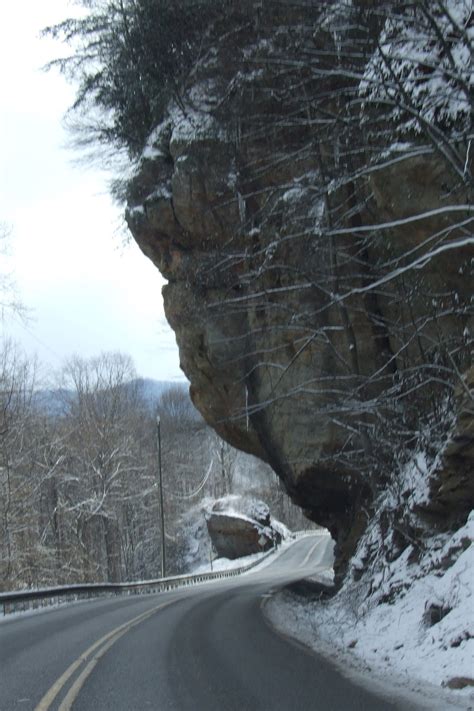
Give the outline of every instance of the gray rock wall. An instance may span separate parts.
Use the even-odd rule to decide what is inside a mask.
[[[468,368],[468,358],[462,347],[472,319],[467,307],[473,284],[467,275],[473,254],[468,246],[446,251],[438,248],[463,236],[465,214],[441,209],[469,203],[470,193],[458,185],[445,161],[417,139],[392,160],[380,160],[376,170],[361,172],[383,149],[362,138],[358,120],[343,134],[338,120],[324,121],[324,115],[343,115],[347,79],[330,74],[337,36],[304,23],[301,11],[290,16],[268,15],[252,28],[237,29],[226,43],[219,43],[197,67],[178,106],[171,106],[169,118],[155,130],[136,176],[130,184],[127,222],[136,241],[169,281],[163,291],[167,317],[176,334],[183,371],[190,380],[192,399],[209,424],[230,444],[270,462],[291,495],[316,522],[329,528],[338,541],[338,561],[342,568],[364,528],[374,497],[390,480],[396,455],[390,448],[402,445],[405,430],[407,450],[416,447],[416,429],[446,397],[445,384]],[[459,494],[449,498],[454,518],[464,515],[474,492],[450,477]],[[324,74],[300,56],[324,49]],[[371,231],[364,226],[392,223],[391,227]],[[419,213],[432,213],[427,218],[404,222]]]

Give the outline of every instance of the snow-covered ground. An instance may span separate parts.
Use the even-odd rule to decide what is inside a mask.
[[[371,685],[390,686],[398,693],[418,692],[415,703],[430,709],[464,708],[474,710],[474,545],[474,511],[466,524],[454,534],[444,534],[433,538],[425,553],[417,563],[410,562],[411,547],[371,579],[371,584],[350,578],[334,598],[324,601],[309,601],[288,592],[279,593],[265,608],[273,623],[280,629],[329,657],[352,675],[356,675]],[[328,571],[328,582],[332,574]]]

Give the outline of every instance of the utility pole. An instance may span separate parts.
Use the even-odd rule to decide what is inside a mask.
[[[161,577],[164,578],[166,571],[165,533],[164,506],[162,473],[162,459],[161,436],[161,422],[160,417],[158,414],[156,420],[157,425],[158,445],[158,459],[159,477],[160,499],[161,534]]]

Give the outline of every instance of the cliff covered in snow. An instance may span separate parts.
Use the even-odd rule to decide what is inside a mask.
[[[386,545],[383,555],[392,560],[434,531],[451,530],[464,523],[474,502],[472,468],[474,445],[470,350],[472,346],[472,154],[471,147],[472,73],[469,67],[472,27],[470,2],[445,1],[436,11],[422,1],[417,8],[391,3],[340,0],[326,3],[245,3],[238,9],[229,3],[224,17],[213,17],[192,71],[149,137],[127,188],[127,221],[135,240],[168,280],[164,295],[167,317],[176,334],[183,369],[191,384],[192,399],[209,424],[233,445],[270,463],[292,497],[314,521],[329,528],[337,542],[337,571],[344,571],[369,521],[376,521]],[[376,555],[366,540],[363,566]]]

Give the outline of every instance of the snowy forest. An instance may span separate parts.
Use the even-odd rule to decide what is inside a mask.
[[[13,342],[4,341],[0,353],[0,591],[65,583],[129,581],[159,577],[161,566],[161,539],[156,416],[160,415],[168,575],[180,573],[203,561],[187,556],[196,536],[202,537],[205,526],[203,502],[229,494],[242,492],[265,499],[275,516],[298,528],[302,523],[302,513],[287,500],[270,469],[253,458],[238,453],[207,427],[189,399],[187,385],[143,380],[136,375],[131,358],[121,353],[105,353],[92,359],[71,358],[56,377],[56,387],[44,387],[45,371],[26,358]],[[209,558],[207,533],[204,556]]]

